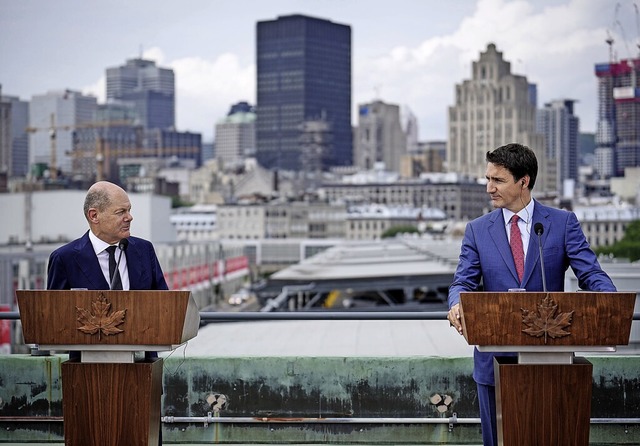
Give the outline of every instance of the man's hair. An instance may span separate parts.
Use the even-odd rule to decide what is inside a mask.
[[[538,163],[534,152],[528,147],[524,145],[516,143],[510,143],[497,148],[492,151],[488,151],[486,155],[486,161],[505,168],[513,175],[516,182],[527,175],[530,177],[528,187],[530,190],[534,188],[538,170]]]
[[[85,198],[84,205],[84,214],[87,218],[89,209],[94,208],[98,209],[99,211],[103,211],[109,206],[111,202],[110,197],[108,191],[104,188],[94,188],[88,192]]]

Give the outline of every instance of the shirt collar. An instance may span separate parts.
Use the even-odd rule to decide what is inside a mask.
[[[95,254],[97,255],[101,253],[107,249],[111,245],[98,238],[90,229],[89,231],[89,238],[93,247]]]
[[[530,225],[533,214],[534,208],[534,201],[535,200],[531,199],[527,206],[520,210],[517,214],[523,221],[526,225]],[[509,209],[503,208],[503,215],[505,226],[509,225],[511,219],[515,212],[510,211]]]

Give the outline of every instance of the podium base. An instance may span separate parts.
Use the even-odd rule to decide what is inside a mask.
[[[65,446],[115,446],[120,445],[143,446],[157,446],[160,427],[160,411],[162,388],[162,377],[163,359],[155,359],[132,363],[82,363],[78,361],[67,361],[62,364],[62,382]]]
[[[592,364],[584,358],[575,357],[572,364],[516,364],[516,357],[495,357],[494,365],[496,388],[496,403],[498,438],[498,445],[511,446],[560,445],[571,446],[588,446],[589,438],[592,386]]]

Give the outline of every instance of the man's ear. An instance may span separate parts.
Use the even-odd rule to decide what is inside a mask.
[[[98,213],[96,209],[94,208],[92,208],[88,210],[87,214],[87,218],[90,222],[95,223],[97,223],[98,219]]]

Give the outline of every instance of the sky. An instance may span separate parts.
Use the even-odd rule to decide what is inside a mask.
[[[352,89],[353,125],[357,125],[357,105],[377,100],[406,107],[418,118],[420,140],[445,140],[447,133],[447,110],[454,102],[455,85],[471,78],[471,67],[490,42],[495,44],[515,74],[523,75],[538,87],[538,106],[555,99],[575,99],[582,132],[593,132],[596,126],[597,84],[593,65],[611,60],[607,36],[613,36],[615,58],[639,57],[640,27],[637,10],[640,0],[183,0],[177,1],[159,0],[0,0],[0,80],[3,95],[17,96],[24,100],[47,91],[69,89],[95,95],[102,104],[105,99],[105,68],[123,65],[127,59],[142,56],[176,72],[176,129],[202,133],[204,142],[213,141],[215,123],[226,115],[231,105],[240,101],[256,102],[256,22],[298,13],[352,26]]]

